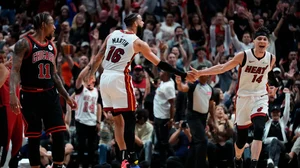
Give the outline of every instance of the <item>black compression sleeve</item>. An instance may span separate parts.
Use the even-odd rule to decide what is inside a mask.
[[[165,62],[162,61],[161,60],[157,66],[159,68],[163,70],[177,75],[183,77],[181,78],[185,78],[187,75],[187,73],[181,71],[175,68],[174,68],[169,64]]]
[[[279,83],[275,77],[275,76],[272,69],[268,74],[268,78],[270,85],[277,87],[279,87]]]

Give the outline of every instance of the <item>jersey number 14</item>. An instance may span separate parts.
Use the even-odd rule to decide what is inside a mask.
[[[115,46],[111,46],[108,54],[106,60],[108,61],[112,61],[110,62],[115,63],[119,62],[119,59],[120,61],[122,55],[125,53],[124,49],[120,48],[116,48]]]
[[[252,83],[256,83],[254,82],[261,83],[262,81],[263,75],[257,76],[259,75],[254,75],[252,81]]]

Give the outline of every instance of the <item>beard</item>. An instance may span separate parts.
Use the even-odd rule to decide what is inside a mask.
[[[46,36],[47,41],[48,40],[51,40],[53,36],[52,35],[51,33],[50,35]]]
[[[137,27],[137,32],[136,34],[141,40],[143,36],[143,28],[140,26]]]

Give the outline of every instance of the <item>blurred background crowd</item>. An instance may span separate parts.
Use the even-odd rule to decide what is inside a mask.
[[[91,56],[96,54],[103,41],[112,31],[126,28],[122,20],[128,13],[135,12],[141,15],[145,23],[143,28],[139,29],[138,36],[149,44],[153,53],[173,66],[183,71],[188,71],[191,66],[195,68],[211,66],[224,63],[233,58],[235,53],[248,49],[253,48],[253,34],[260,26],[265,26],[270,32],[268,51],[276,56],[276,66],[273,70],[280,85],[277,89],[270,84],[269,91],[269,115],[270,119],[266,124],[263,149],[260,156],[259,167],[266,167],[270,157],[278,167],[300,167],[300,76],[299,72],[300,64],[299,60],[300,38],[300,2],[296,0],[10,0],[0,2],[1,9],[0,20],[0,61],[9,67],[13,53],[14,45],[19,39],[33,32],[32,18],[37,13],[47,11],[52,15],[55,21],[56,30],[54,39],[58,51],[57,62],[58,70],[66,88],[70,94],[75,94],[75,83],[80,72],[89,63]],[[131,65],[131,72],[138,109],[136,113],[136,151],[142,168],[179,167],[185,167],[188,158],[189,148],[192,142],[191,131],[186,121],[187,111],[194,105],[203,101],[188,103],[189,93],[179,91],[176,84],[181,82],[172,74],[161,72],[149,62],[144,60],[143,55],[137,55]],[[235,130],[234,126],[235,116],[234,110],[235,90],[238,80],[238,72],[236,68],[225,73],[207,78],[205,82],[213,88],[212,100],[215,107],[213,111],[214,115],[208,115],[207,123],[205,129],[206,139],[202,140],[207,144],[206,160],[208,168],[233,167]],[[86,167],[95,165],[99,167],[118,167],[118,148],[114,140],[114,123],[111,113],[103,111],[101,125],[98,133],[87,135],[88,143],[78,144],[80,137],[76,129],[75,112],[70,110],[62,99],[61,104],[64,111],[69,134],[66,145],[66,159],[65,164],[69,167]],[[51,137],[44,135],[41,139],[41,162],[45,165],[51,161]],[[244,155],[244,167],[249,167],[251,142],[253,134],[250,128],[248,141]],[[20,152],[20,164],[26,157],[26,139]],[[102,68],[97,73],[96,87],[99,82]],[[84,158],[79,158],[79,153],[83,153]],[[89,139],[95,139],[94,143]],[[92,158],[92,163],[88,162]]]

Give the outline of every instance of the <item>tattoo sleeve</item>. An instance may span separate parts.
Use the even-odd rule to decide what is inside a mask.
[[[26,39],[21,39],[15,44],[13,56],[12,67],[10,77],[10,93],[11,95],[15,95],[17,85],[19,85],[20,81],[20,71],[22,63],[23,58],[26,52],[27,50],[28,52],[29,47],[28,43]]]

